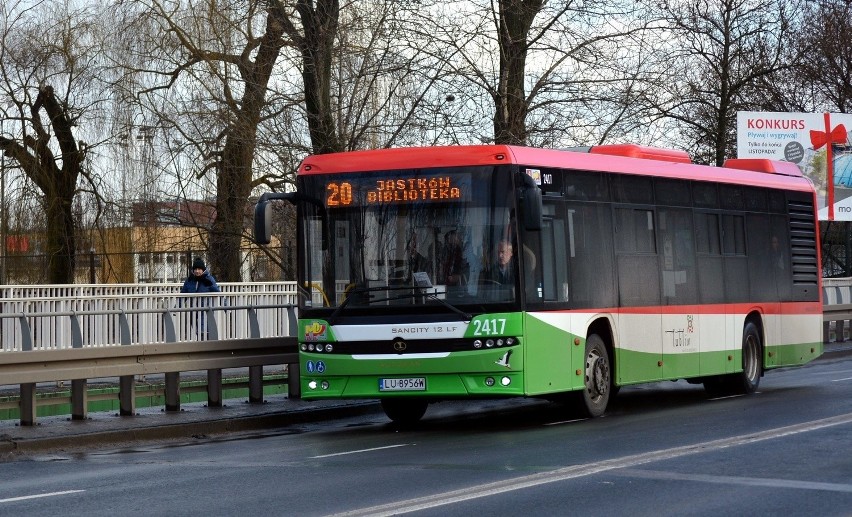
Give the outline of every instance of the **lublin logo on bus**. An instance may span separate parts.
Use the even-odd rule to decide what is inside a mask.
[[[326,331],[327,327],[325,324],[315,321],[306,325],[304,331],[306,341],[315,341],[322,340],[326,339]]]

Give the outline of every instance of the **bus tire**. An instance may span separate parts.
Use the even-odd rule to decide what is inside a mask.
[[[735,388],[738,393],[747,394],[751,394],[757,391],[762,373],[763,367],[763,353],[760,335],[757,326],[749,320],[744,327],[742,347],[742,365],[743,371],[735,376]]]
[[[586,341],[583,369],[584,381],[584,388],[578,393],[577,404],[580,413],[584,416],[593,418],[602,416],[606,410],[613,386],[611,364],[607,348],[602,338],[596,334],[592,334]]]
[[[402,398],[384,398],[380,400],[382,408],[388,418],[396,423],[403,424],[412,424],[418,422],[424,415],[428,407],[428,401],[422,399]]]
[[[744,327],[742,345],[742,372],[734,374],[709,377],[704,380],[705,389],[710,396],[721,396],[751,394],[757,391],[762,373],[763,367],[763,350],[759,330],[753,322],[749,321]]]

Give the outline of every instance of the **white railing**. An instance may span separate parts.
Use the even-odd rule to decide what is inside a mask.
[[[846,277],[844,278],[839,278],[823,279],[823,304],[826,305],[852,304],[852,277]]]
[[[220,339],[239,339],[251,337],[252,311],[238,310],[253,306],[261,336],[268,337],[288,336],[292,317],[289,313],[296,301],[295,282],[266,282],[262,283],[222,283],[222,293],[206,295],[189,295],[180,293],[181,284],[67,285],[23,286],[0,286],[0,352],[20,351],[26,335],[30,337],[32,350],[54,350],[74,347],[73,340],[82,338],[84,348],[122,345],[122,317],[129,323],[130,343],[159,343],[168,341],[162,315],[155,312],[167,311],[171,314],[177,341],[194,341],[211,325],[205,318],[212,317]],[[210,311],[202,310],[209,306],[216,310]]]

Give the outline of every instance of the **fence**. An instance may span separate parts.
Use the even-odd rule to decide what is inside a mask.
[[[204,370],[208,372],[208,406],[216,407],[222,404],[222,368],[249,367],[249,402],[262,402],[263,365],[297,364],[295,286],[291,284],[265,283],[260,284],[224,284],[222,293],[188,296],[179,293],[180,285],[72,286],[16,286],[3,288],[0,293],[26,296],[36,294],[49,296],[24,298],[0,298],[0,378],[5,385],[20,384],[21,425],[34,425],[36,417],[36,383],[71,380],[72,419],[85,419],[87,415],[87,378],[119,377],[120,415],[135,415],[135,375],[165,374],[166,411],[179,411],[179,372]],[[291,395],[298,396],[298,368],[293,368],[287,378]]]
[[[260,336],[288,336],[288,326],[293,319],[286,311],[278,310],[284,306],[294,307],[296,300],[295,283],[229,283],[221,285],[222,293],[197,295],[180,294],[180,284],[75,285],[67,286],[0,286],[0,352],[20,351],[25,338],[30,337],[33,350],[73,348],[73,339],[79,337],[83,347],[115,346],[123,343],[121,330],[129,332],[129,343],[159,343],[167,341],[167,325],[172,324],[176,335],[169,342],[178,342],[202,338],[207,326],[218,332],[209,339],[239,339],[249,337],[250,324],[257,324]],[[256,321],[249,321],[252,312],[240,308],[254,308]]]

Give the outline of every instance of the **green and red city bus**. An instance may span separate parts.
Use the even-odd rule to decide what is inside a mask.
[[[269,242],[272,199],[287,199],[297,205],[297,245],[301,395],[306,399],[358,398],[379,399],[389,419],[405,423],[421,419],[430,402],[457,398],[534,397],[570,400],[587,416],[600,416],[620,386],[684,378],[714,393],[754,393],[765,370],[806,363],[822,355],[821,279],[815,190],[795,164],[758,159],[729,160],[723,168],[692,164],[686,153],[627,144],[563,150],[497,145],[388,149],[310,156],[299,166],[295,192],[263,195],[256,208],[255,235],[259,243]]]

